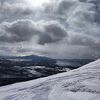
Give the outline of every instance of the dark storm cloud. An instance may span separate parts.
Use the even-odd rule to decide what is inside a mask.
[[[29,41],[30,40],[32,36],[36,34],[38,30],[35,28],[35,24],[31,22],[33,21],[29,20],[18,20],[18,21],[11,23],[7,23],[1,24],[1,32],[0,33],[1,33],[0,37],[0,41],[3,42],[10,42],[8,43],[16,42]]]
[[[61,24],[54,22],[51,22],[47,23],[43,25],[44,27],[44,34],[40,34],[39,40],[39,44],[51,43],[60,41],[61,40],[65,37],[67,36],[67,32],[66,31],[62,26]]]
[[[64,16],[64,14],[70,16],[68,15],[71,10],[73,11],[74,10],[73,7],[74,9],[77,5],[77,2],[74,0],[68,0],[70,1],[66,0],[59,0],[56,10],[58,10],[56,12],[61,15],[63,14]]]
[[[34,40],[34,36],[36,36],[37,34],[38,38],[38,43],[41,44],[56,42],[61,40],[65,37],[63,36],[66,36],[66,32],[64,28],[58,23],[51,21],[52,22],[42,23],[39,25],[31,20],[19,20],[17,21],[16,21],[12,23],[5,23],[1,24],[0,31],[1,35],[0,36],[0,41],[2,42],[6,42],[10,43],[15,42],[22,42],[29,41],[33,38]]]

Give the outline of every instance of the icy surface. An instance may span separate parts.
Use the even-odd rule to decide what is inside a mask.
[[[81,67],[81,68],[71,71],[64,73],[59,74],[48,77],[35,80],[26,82],[18,83],[11,85],[0,87],[0,100],[100,100],[100,59],[96,61]]]

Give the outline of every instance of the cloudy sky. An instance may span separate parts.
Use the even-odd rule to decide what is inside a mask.
[[[0,55],[29,55],[33,54],[40,55],[48,56],[54,58],[99,58],[100,56],[100,0],[0,0]]]

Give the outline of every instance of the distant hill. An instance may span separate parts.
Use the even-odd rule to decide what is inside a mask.
[[[42,60],[40,59],[45,60],[53,60],[53,59],[43,56],[31,55],[27,56],[0,56],[0,58],[5,59],[9,59],[7,60],[13,59],[11,60],[16,59],[21,59],[26,60],[24,59],[29,60],[27,59],[34,60]]]
[[[30,56],[0,56],[0,59],[6,61],[8,61],[17,62],[14,64],[23,66],[27,66],[30,65],[28,66],[35,65],[54,65],[56,62],[56,60],[54,59],[42,56],[32,55],[28,55]]]
[[[29,55],[31,56],[0,56],[0,85],[5,85],[17,82],[24,81],[25,81],[38,78],[43,77],[44,77],[55,74],[63,72],[67,72],[67,71],[75,69],[81,66],[82,65],[86,64],[92,61],[93,60],[87,59],[52,59],[47,57],[34,55]]]

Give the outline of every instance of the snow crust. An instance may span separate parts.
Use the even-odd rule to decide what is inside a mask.
[[[81,67],[81,68],[71,71],[55,75],[44,78],[42,78],[26,82],[18,83],[6,86],[0,87],[0,100],[100,100],[100,59],[96,61]]]

